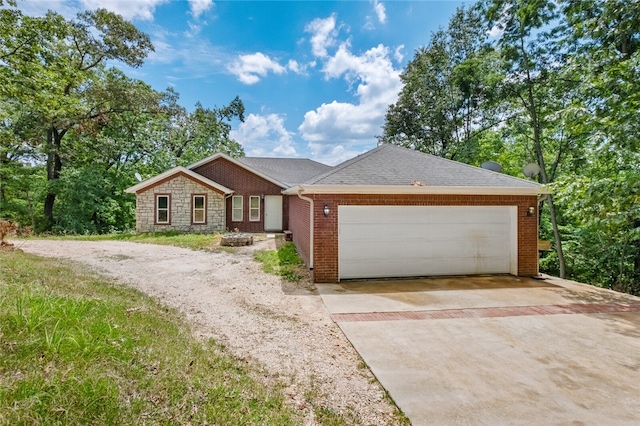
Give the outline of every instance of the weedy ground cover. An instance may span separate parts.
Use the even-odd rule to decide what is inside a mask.
[[[284,403],[285,398],[279,389],[267,388],[252,378],[251,366],[228,355],[213,341],[200,342],[194,338],[189,327],[178,314],[139,292],[113,283],[81,268],[55,259],[43,259],[14,250],[0,250],[0,425],[31,424],[269,424],[288,425],[302,422],[295,411]]]

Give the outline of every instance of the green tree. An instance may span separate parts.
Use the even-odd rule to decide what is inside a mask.
[[[611,165],[601,163],[603,175],[592,171],[588,176],[568,175],[554,185],[558,201],[564,208],[568,228],[567,245],[569,249],[569,269],[572,277],[582,281],[633,294],[640,295],[640,172],[636,170],[623,170],[611,175],[608,170]]]
[[[563,62],[562,51],[559,47],[559,27],[554,25],[561,17],[555,2],[551,0],[486,0],[479,3],[479,8],[486,21],[486,28],[501,33],[495,43],[503,60],[505,77],[502,82],[501,92],[511,107],[521,111],[526,121],[526,128],[519,128],[519,134],[531,141],[536,161],[540,167],[539,181],[545,185],[551,182],[551,175],[547,163],[545,149],[545,141],[557,135],[548,129],[545,123],[559,108],[546,108],[544,103],[552,99],[550,88],[557,77]],[[566,272],[561,239],[553,197],[547,197],[558,259],[560,276],[565,278]]]
[[[567,221],[570,271],[576,278],[636,294],[640,293],[640,215],[637,208],[640,173],[638,169],[638,136],[640,129],[640,3],[611,0],[580,1],[559,2],[566,17],[567,32],[564,39],[564,48],[571,53],[565,62],[564,76],[578,83],[579,96],[574,101],[572,118],[567,124],[567,130],[585,146],[585,159],[573,173],[563,177],[555,187]]]
[[[63,168],[64,149],[63,140],[70,131],[80,132],[84,129],[100,125],[109,116],[123,110],[92,95],[99,91],[101,83],[108,85],[110,76],[105,69],[105,61],[119,61],[133,67],[140,66],[145,56],[153,47],[148,37],[118,15],[102,9],[80,13],[75,21],[66,21],[60,15],[50,12],[44,19],[51,30],[44,34],[38,30],[42,27],[31,25],[33,18],[25,17],[18,11],[1,15],[3,34],[7,33],[9,25],[12,29],[4,38],[20,48],[17,52],[26,52],[30,54],[18,54],[14,48],[9,48],[9,54],[4,55],[3,77],[8,84],[1,89],[6,99],[14,99],[25,107],[34,117],[38,125],[33,130],[30,140],[34,146],[39,146],[46,156],[47,179],[50,184],[44,202],[44,215],[51,225],[54,221],[53,210],[56,197],[56,184]],[[38,40],[38,45],[34,47],[34,40]],[[134,109],[135,104],[128,108]]]
[[[468,162],[474,161],[477,149],[478,137],[484,130],[492,127],[499,118],[487,101],[490,95],[487,88],[497,83],[492,80],[499,77],[493,70],[498,67],[499,57],[486,48],[486,35],[480,17],[474,9],[459,8],[452,18],[446,30],[440,29],[432,35],[428,45],[418,50],[401,75],[404,85],[397,102],[387,109],[383,136],[379,137],[380,142],[396,144],[436,155]]]
[[[178,165],[187,165],[218,152],[222,152],[234,157],[242,156],[244,152],[240,144],[230,138],[231,124],[234,120],[244,121],[244,104],[237,96],[227,105],[222,107],[206,108],[198,101],[193,112],[189,112],[178,104],[178,94],[169,90],[164,108],[166,113],[156,121],[152,137],[153,141],[152,148],[156,154],[153,159],[159,172]]]

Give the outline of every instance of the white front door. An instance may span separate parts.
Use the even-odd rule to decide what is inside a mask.
[[[338,206],[338,225],[339,277],[343,279],[389,277],[506,273],[517,274],[517,210],[515,206]]]
[[[282,231],[283,217],[283,196],[279,195],[265,195],[264,206],[265,210],[264,215],[264,225],[265,231]]]

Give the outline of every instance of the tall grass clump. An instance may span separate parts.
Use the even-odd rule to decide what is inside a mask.
[[[0,425],[34,424],[39,425],[72,424],[112,425],[154,424],[287,425],[302,423],[297,413],[284,403],[285,399],[279,389],[267,388],[253,379],[250,365],[229,356],[213,341],[199,342],[178,314],[134,290],[117,285],[72,265],[28,255],[16,250],[0,250]]]
[[[254,258],[263,264],[263,270],[268,273],[282,276],[286,281],[298,281],[302,278],[300,274],[303,262],[297,253],[295,245],[291,242],[278,242],[278,246],[277,250],[259,250],[254,253]]]

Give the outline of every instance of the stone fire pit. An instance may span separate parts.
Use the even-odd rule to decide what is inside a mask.
[[[245,246],[253,244],[253,237],[251,234],[241,233],[233,233],[222,236],[220,243],[221,246]]]

